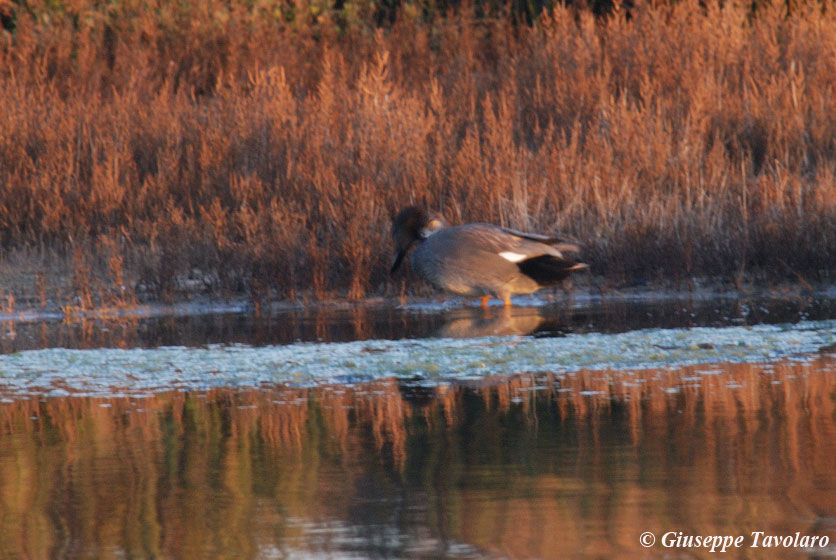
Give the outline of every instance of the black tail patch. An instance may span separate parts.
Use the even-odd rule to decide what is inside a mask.
[[[556,285],[569,276],[571,272],[582,269],[587,268],[586,264],[573,262],[550,255],[541,255],[541,256],[530,258],[522,261],[517,264],[522,273],[531,278],[541,286],[549,286]]]

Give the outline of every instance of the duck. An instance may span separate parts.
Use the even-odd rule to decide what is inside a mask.
[[[411,249],[415,247],[410,259],[413,268],[422,279],[443,290],[465,296],[480,297],[482,307],[486,307],[491,298],[501,299],[505,306],[511,306],[511,296],[517,294],[529,294],[541,289],[557,285],[573,273],[588,268],[587,264],[578,261],[574,256],[580,252],[579,246],[556,237],[524,232],[485,223],[472,223],[450,227],[443,218],[416,206],[408,206],[400,211],[392,221],[392,235],[395,247],[395,256],[389,275],[394,275]]]

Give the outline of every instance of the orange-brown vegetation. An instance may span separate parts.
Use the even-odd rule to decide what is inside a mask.
[[[641,531],[747,535],[754,531],[835,535],[825,521],[836,515],[834,444],[836,437],[834,358],[823,356],[808,362],[697,366],[677,370],[581,371],[571,374],[510,376],[464,386],[444,385],[415,394],[393,379],[355,385],[311,388],[271,387],[249,391],[222,389],[201,393],[164,393],[144,398],[35,398],[0,404],[0,556],[34,558],[113,552],[115,556],[194,557],[257,557],[266,550],[335,552],[347,544],[339,527],[361,527],[357,534],[373,539],[361,523],[404,523],[395,528],[418,539],[466,543],[483,552],[513,557],[624,556],[640,552],[637,540]],[[761,552],[786,557],[785,549]]]
[[[386,29],[335,23],[311,8],[311,22],[292,21],[261,3],[135,1],[109,4],[80,0],[51,11],[34,1],[16,9],[14,30],[0,32],[0,238],[4,277],[20,301],[44,301],[43,292],[85,308],[98,302],[130,303],[135,297],[177,298],[185,293],[246,294],[253,299],[358,296],[388,291],[389,219],[400,206],[425,199],[454,222],[485,220],[524,229],[563,233],[582,241],[594,274],[610,284],[702,277],[737,281],[795,279],[812,282],[832,279],[836,249],[836,95],[836,12],[812,3],[762,5],[754,15],[746,2],[637,3],[629,13],[597,19],[589,12],[557,6],[530,26],[514,25],[510,18],[476,17],[466,9],[427,22],[406,10]]]

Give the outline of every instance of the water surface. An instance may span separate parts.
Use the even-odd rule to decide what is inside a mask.
[[[244,313],[189,315],[114,321],[4,323],[0,415],[0,558],[129,557],[141,558],[428,557],[598,558],[714,556],[705,549],[641,547],[641,534],[743,535],[751,545],[751,533],[829,536],[826,548],[739,548],[726,555],[775,558],[836,556],[836,366],[832,304],[827,300],[713,300],[541,305],[511,312],[432,305],[290,312],[257,317]]]

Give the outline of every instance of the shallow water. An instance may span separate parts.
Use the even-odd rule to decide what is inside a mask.
[[[176,558],[399,557],[712,557],[711,549],[662,546],[664,533],[744,537],[726,556],[773,557],[836,557],[836,307],[827,299],[723,299],[545,303],[509,311],[433,304],[277,313],[259,318],[243,313],[189,315],[77,322],[5,321],[0,358],[0,558],[167,557]],[[752,548],[754,534],[800,536],[790,547]],[[805,535],[830,538],[823,547],[798,540]],[[657,543],[645,549],[638,540],[648,530]]]

